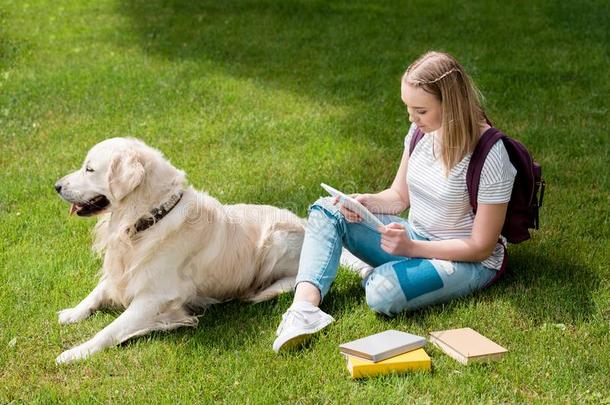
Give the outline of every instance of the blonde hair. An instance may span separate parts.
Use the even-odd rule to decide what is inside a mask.
[[[441,102],[442,114],[441,122],[442,128],[441,158],[446,174],[468,154],[472,153],[479,137],[480,127],[486,122],[486,117],[481,105],[481,94],[457,60],[452,56],[446,53],[432,51],[423,55],[409,66],[403,76],[402,82],[409,85],[420,88],[436,97]]]

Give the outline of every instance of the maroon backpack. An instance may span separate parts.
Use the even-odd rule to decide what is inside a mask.
[[[533,160],[529,152],[524,145],[502,133],[498,129],[491,127],[482,134],[472,154],[466,177],[470,203],[475,213],[477,208],[477,199],[480,177],[483,166],[490,149],[498,140],[502,140],[507,151],[510,161],[517,171],[510,200],[508,206],[505,221],[501,233],[510,243],[519,243],[530,239],[529,229],[539,229],[539,209],[542,205],[544,193],[545,182],[542,178],[541,166]],[[416,129],[411,140],[409,152],[411,153],[424,134],[421,130]]]

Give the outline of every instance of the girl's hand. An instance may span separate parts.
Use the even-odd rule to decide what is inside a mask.
[[[381,238],[380,245],[383,250],[388,253],[397,256],[413,257],[413,242],[409,237],[405,227],[403,225],[396,223],[391,223],[383,227],[379,227],[378,230],[381,234]]]
[[[361,222],[362,218],[357,214],[347,208],[341,204],[339,204],[340,211],[348,222]],[[354,198],[364,206],[369,209],[372,202],[372,194],[361,194],[355,193],[357,194],[351,194],[350,197]],[[333,199],[333,205],[337,205],[339,202],[338,196]]]

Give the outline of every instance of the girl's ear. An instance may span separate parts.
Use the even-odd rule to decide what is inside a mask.
[[[145,172],[144,166],[142,165],[140,157],[135,151],[122,152],[114,154],[112,158],[107,174],[107,178],[110,194],[115,201],[120,201],[140,185],[143,179]]]

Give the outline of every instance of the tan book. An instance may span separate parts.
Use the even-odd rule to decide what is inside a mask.
[[[430,342],[437,346],[448,355],[463,364],[467,364],[475,362],[483,362],[497,359],[507,352],[508,350],[494,342],[470,328],[455,329],[433,332],[430,333]]]

